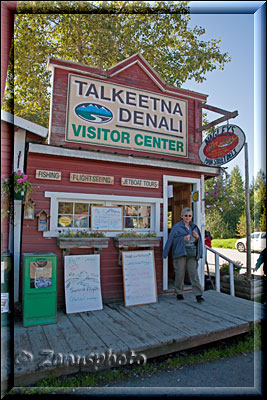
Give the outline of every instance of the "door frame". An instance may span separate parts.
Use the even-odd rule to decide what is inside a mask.
[[[199,178],[183,177],[172,176],[168,175],[164,175],[163,178],[163,247],[166,243],[168,238],[168,185],[172,183],[184,183],[193,185],[193,191],[199,191],[199,201],[193,203],[193,207],[194,223],[200,228],[202,236],[204,243],[204,238],[203,234],[205,225],[204,208],[202,198],[203,200],[204,186],[204,177]],[[165,259],[163,259],[163,290],[168,290],[168,257]],[[198,271],[202,288],[204,287],[204,264],[202,259],[201,263],[201,268],[198,268]]]

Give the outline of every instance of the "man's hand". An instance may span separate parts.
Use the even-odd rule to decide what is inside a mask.
[[[190,239],[190,235],[186,235],[184,238],[184,241],[189,241]]]
[[[193,235],[197,241],[199,238],[199,234],[198,236],[197,232],[193,231]]]

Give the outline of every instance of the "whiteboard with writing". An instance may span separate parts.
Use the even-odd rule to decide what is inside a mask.
[[[155,272],[154,253],[153,249],[149,251],[128,251],[122,252],[123,273],[124,293],[125,306],[129,306],[154,303],[157,302],[156,274]]]
[[[108,231],[123,231],[123,207],[107,207],[91,206],[91,230]]]
[[[66,308],[66,313],[84,312],[86,311],[99,310],[103,308],[101,291],[100,280],[100,254],[92,254],[88,255],[79,255],[65,256],[64,259],[65,294]]]

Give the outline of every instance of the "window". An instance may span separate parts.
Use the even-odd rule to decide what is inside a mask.
[[[61,202],[61,200],[58,204],[58,217],[57,228],[83,228],[90,229],[90,207],[93,205],[101,206],[101,204],[96,204],[80,202]]]
[[[124,229],[134,229],[147,230],[151,229],[151,206],[147,205],[137,204],[139,205],[127,204],[128,205],[106,202],[101,203],[103,204],[95,204],[86,202],[72,201],[59,201],[58,205],[57,228],[88,229],[90,229],[90,212],[91,206],[102,206],[109,205],[121,207],[123,208],[123,215]]]
[[[43,232],[43,236],[49,238],[54,237],[58,237],[59,233],[70,230],[74,232],[81,230],[91,231],[91,206],[121,207],[123,211],[123,231],[149,232],[149,231],[161,234],[160,230],[161,204],[164,200],[151,197],[123,196],[95,194],[60,192],[45,192],[45,197],[51,198],[50,205],[50,217],[49,231]],[[107,231],[106,234],[109,238],[117,235],[119,231]]]
[[[124,207],[124,228],[127,229],[150,229],[151,227],[151,206],[143,205],[120,205],[120,206]]]

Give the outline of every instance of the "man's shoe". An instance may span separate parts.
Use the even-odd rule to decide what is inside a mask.
[[[204,299],[201,295],[197,295],[199,296],[196,296],[197,302],[201,303],[202,301],[203,303]]]
[[[177,300],[184,300],[184,298],[182,294],[179,294],[176,296]]]

